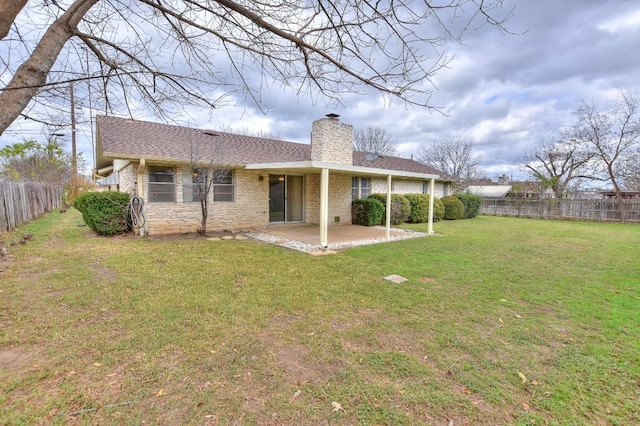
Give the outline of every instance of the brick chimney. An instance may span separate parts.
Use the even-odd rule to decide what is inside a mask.
[[[326,118],[322,118],[314,121],[312,125],[311,148],[311,160],[314,161],[352,165],[353,145],[353,126],[340,122],[339,115],[333,114],[327,114]]]

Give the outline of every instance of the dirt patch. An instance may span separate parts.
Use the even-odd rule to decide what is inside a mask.
[[[31,358],[30,354],[26,353],[18,348],[4,348],[0,350],[0,368],[10,370],[22,369],[28,364]]]
[[[301,383],[315,382],[319,380],[321,376],[320,372],[316,370],[316,366],[307,361],[308,351],[303,345],[293,345],[287,345],[277,349],[276,352],[276,357],[279,364],[287,373],[294,382]]]

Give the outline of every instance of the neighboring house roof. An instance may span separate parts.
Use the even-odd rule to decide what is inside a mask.
[[[219,163],[239,166],[252,164],[285,163],[311,161],[311,145],[307,144],[200,129],[113,117],[97,116],[98,139],[97,148],[98,153],[97,168],[104,167],[110,164],[110,159],[136,159],[145,158],[146,160],[188,164],[192,159],[192,146],[197,147],[201,154],[201,158],[205,160],[219,153]],[[390,156],[381,156],[373,162],[365,161],[365,153],[355,151],[353,155],[353,166],[416,173],[439,175],[439,180],[456,181],[455,177],[446,174],[431,167],[410,159]]]
[[[472,194],[478,195],[482,197],[503,197],[507,195],[512,189],[512,185],[467,185],[467,191]]]

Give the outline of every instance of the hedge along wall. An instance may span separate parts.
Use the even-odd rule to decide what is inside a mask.
[[[12,182],[4,179],[0,179],[0,233],[11,230],[40,216],[63,206],[63,199],[64,191],[62,187],[32,182]]]

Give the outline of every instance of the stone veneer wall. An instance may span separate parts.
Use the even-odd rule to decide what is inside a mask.
[[[269,186],[267,175],[258,171],[234,170],[235,197],[233,202],[213,202],[213,193],[209,194],[210,198],[209,211],[207,230],[224,229],[235,229],[265,226],[269,223],[269,204],[268,200]],[[183,196],[182,179],[184,174],[182,167],[175,167],[176,193],[176,202],[148,202],[148,172],[144,173],[142,197],[145,201],[145,212],[149,234],[161,234],[194,232],[200,227],[201,219],[200,202],[183,202]],[[265,177],[262,181],[258,180],[261,175]]]
[[[311,160],[314,161],[352,165],[353,153],[353,126],[343,123],[336,119],[323,118],[314,121],[312,125],[311,152]]]
[[[351,175],[329,172],[329,207],[328,224],[351,224]],[[320,195],[320,174],[311,174],[306,176],[305,189],[305,200],[306,222],[316,224],[320,222],[320,209],[319,205]],[[334,221],[339,216],[339,222]]]
[[[392,193],[402,194],[415,193],[423,193],[423,181],[396,179],[392,179]],[[372,178],[372,193],[386,193],[387,189],[387,179]],[[434,197],[440,198],[445,195],[444,186],[449,184],[436,181],[435,184],[435,188]],[[429,183],[427,180],[427,191]]]
[[[130,163],[118,172],[119,174],[119,192],[126,192],[133,196],[137,195],[137,175],[138,165]]]

